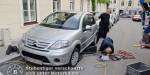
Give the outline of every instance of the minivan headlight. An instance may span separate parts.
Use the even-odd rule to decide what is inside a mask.
[[[21,40],[25,45],[26,43],[26,37],[24,33]]]
[[[69,47],[69,41],[61,40],[56,42],[50,47],[48,48],[50,49],[59,49]]]

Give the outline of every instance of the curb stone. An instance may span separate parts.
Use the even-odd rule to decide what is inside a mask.
[[[2,63],[9,60],[14,58],[20,56],[20,54],[14,54],[16,55],[9,56],[6,58],[1,59],[0,62],[1,63]]]

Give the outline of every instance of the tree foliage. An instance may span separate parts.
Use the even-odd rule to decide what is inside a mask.
[[[110,3],[110,1],[108,0],[97,0],[99,3],[105,3],[107,5],[107,9],[109,7]],[[96,9],[96,0],[90,0],[92,1],[92,11],[94,12]]]
[[[92,2],[92,11],[95,12],[96,8],[96,0],[91,0]]]

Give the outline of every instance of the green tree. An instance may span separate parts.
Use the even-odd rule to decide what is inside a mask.
[[[95,12],[96,8],[96,0],[91,0],[92,2],[92,11]]]
[[[107,10],[110,4],[110,1],[108,0],[97,0],[99,3],[105,3],[107,6]],[[92,11],[95,12],[96,8],[96,0],[90,0],[92,1]]]

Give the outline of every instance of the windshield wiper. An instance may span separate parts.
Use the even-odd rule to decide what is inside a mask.
[[[59,28],[65,29],[69,29],[66,27],[60,26],[56,26]]]
[[[70,28],[61,26],[53,25],[43,23],[39,24],[47,27],[55,28],[66,29],[72,29],[74,28]]]
[[[42,24],[38,24],[41,25],[48,26],[50,24],[40,23]]]
[[[48,27],[57,28],[58,26],[48,24],[42,23],[40,25]]]
[[[57,28],[68,29],[74,30],[74,28],[71,28],[60,26]]]

